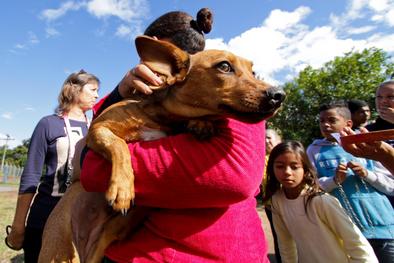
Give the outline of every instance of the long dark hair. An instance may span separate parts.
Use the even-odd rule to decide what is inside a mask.
[[[212,12],[207,8],[203,8],[198,11],[196,20],[194,20],[192,16],[184,12],[178,11],[169,12],[159,17],[148,26],[144,33],[145,35],[153,37],[154,36],[160,39],[167,38],[174,44],[183,50],[191,54],[204,50],[205,42],[204,34],[208,33],[212,30],[213,17]]]
[[[305,185],[306,193],[305,211],[307,210],[307,206],[312,199],[312,198],[325,192],[320,188],[315,170],[309,160],[304,147],[300,141],[289,140],[281,143],[275,146],[271,152],[269,158],[267,166],[267,177],[268,175],[266,190],[266,194],[263,198],[263,202],[268,201],[281,186],[279,182],[275,176],[274,169],[274,163],[277,158],[281,155],[289,152],[294,154],[300,157],[303,167],[304,171],[304,175],[303,184]]]

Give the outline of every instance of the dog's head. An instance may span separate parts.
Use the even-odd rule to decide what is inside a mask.
[[[191,118],[209,115],[223,115],[230,114],[240,119],[248,121],[258,121],[272,116],[280,106],[285,97],[284,91],[255,78],[252,69],[252,62],[226,51],[216,50],[208,50],[190,55],[168,42],[141,36],[136,39],[137,50],[142,60],[153,70],[163,77],[166,87],[171,86],[162,103],[170,113],[184,117]]]

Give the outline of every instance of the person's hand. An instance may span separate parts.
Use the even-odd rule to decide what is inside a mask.
[[[22,249],[23,245],[25,229],[25,226],[18,227],[16,226],[11,226],[13,227],[7,226],[6,230],[7,234],[5,241],[7,245],[9,248],[14,250],[18,250]]]
[[[386,107],[379,109],[379,116],[383,119],[391,123],[394,123],[394,108]]]
[[[354,173],[360,177],[364,178],[368,175],[368,171],[359,163],[358,162],[350,161],[349,163],[348,161],[347,167],[351,169]]]
[[[126,98],[130,97],[137,91],[146,94],[152,94],[152,89],[149,85],[155,86],[159,86],[163,84],[163,82],[159,76],[158,76],[144,64],[140,63],[132,69],[128,71],[122,80],[119,84],[119,91],[122,97]]]
[[[348,168],[347,165],[348,164],[343,163],[339,164],[336,170],[336,175],[334,177],[334,182],[337,184],[341,184],[346,180],[347,168]]]
[[[374,160],[379,161],[385,154],[389,149],[391,146],[388,144],[382,141],[374,141],[376,142],[362,143],[345,144],[341,146],[348,152],[357,157],[360,157]],[[349,128],[345,128],[340,132],[341,136],[344,136],[356,134],[353,130]],[[369,131],[368,130],[364,128],[360,128],[360,133],[366,133]]]

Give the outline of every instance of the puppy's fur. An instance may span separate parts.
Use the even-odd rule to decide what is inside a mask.
[[[84,192],[79,183],[75,182],[67,191],[48,219],[43,238],[43,250],[40,255],[39,262],[78,262],[77,248],[81,262],[100,262],[106,246],[116,239],[120,239],[127,235],[132,229],[130,222],[138,223],[137,217],[143,219],[145,212],[137,214],[139,208],[135,209],[125,217],[119,216],[106,208],[106,200],[110,202],[114,210],[124,213],[129,209],[130,203],[134,196],[134,179],[130,161],[130,155],[126,141],[143,140],[146,129],[169,131],[175,123],[189,121],[189,128],[200,134],[212,131],[212,126],[200,120],[228,115],[250,122],[256,122],[269,117],[277,110],[284,98],[284,92],[270,86],[254,77],[251,62],[225,51],[209,50],[190,55],[170,43],[146,37],[137,37],[136,42],[137,50],[141,58],[150,68],[161,76],[165,84],[161,90],[141,101],[126,100],[112,105],[93,121],[87,137],[87,145],[113,163],[109,186],[104,199],[103,195]],[[94,216],[89,220],[89,213]]]

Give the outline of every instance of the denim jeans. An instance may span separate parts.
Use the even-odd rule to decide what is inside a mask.
[[[374,250],[375,253],[379,261],[379,263],[390,263],[394,262],[394,239],[368,239],[369,242]]]

